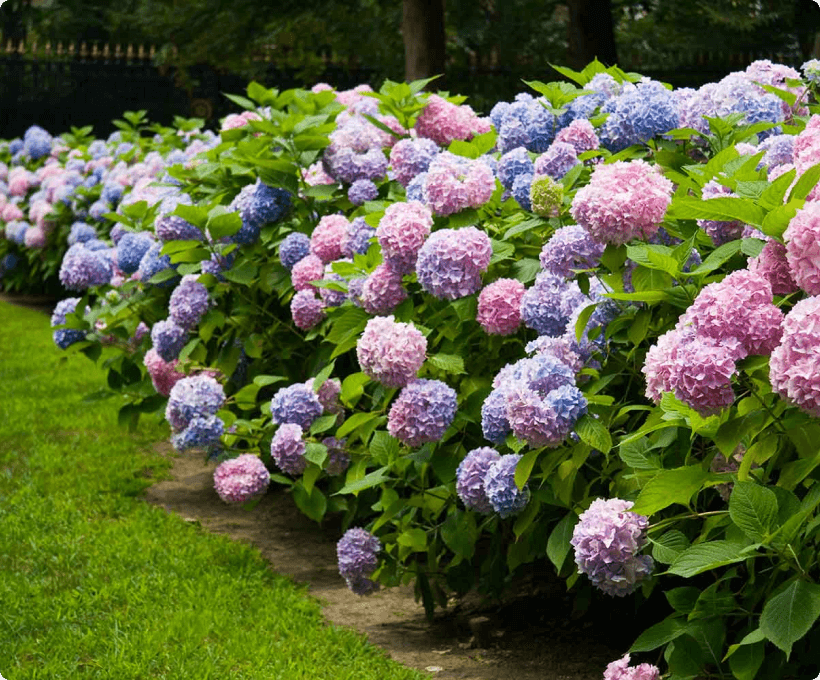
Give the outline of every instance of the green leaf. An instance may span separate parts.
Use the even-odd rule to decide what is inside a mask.
[[[640,309],[636,314],[631,325],[627,328],[627,336],[634,346],[638,346],[644,339],[648,330],[651,319],[651,314],[648,309]]]
[[[652,626],[642,633],[629,649],[630,653],[651,651],[674,640],[685,633],[687,627],[685,621],[679,618],[668,618]]]
[[[529,480],[532,470],[540,452],[537,448],[528,452],[521,458],[516,466],[515,475],[515,482],[518,489],[522,490]]]
[[[622,461],[629,467],[640,470],[662,470],[663,466],[658,456],[650,453],[651,445],[648,439],[645,438],[635,441],[623,443],[618,447],[618,454]]]
[[[320,522],[323,518],[327,509],[327,500],[323,493],[315,486],[308,492],[301,482],[297,481],[292,487],[294,501],[299,509],[308,517],[316,522]]]
[[[669,573],[689,578],[703,572],[725,565],[742,561],[755,555],[753,551],[753,546],[747,547],[741,544],[724,540],[717,540],[693,545],[685,550],[677,557],[668,570]]]
[[[591,316],[594,312],[597,306],[595,303],[587,305],[578,316],[575,325],[574,331],[576,340],[580,341],[586,329],[587,324]]]
[[[311,425],[309,430],[311,435],[315,435],[323,433],[331,429],[337,423],[337,414],[327,414],[316,419]]]
[[[306,445],[305,458],[320,468],[322,467],[327,457],[327,447],[321,443],[313,442],[308,442]]]
[[[643,488],[637,498],[635,504],[631,510],[642,515],[649,516],[673,504],[680,504],[688,507],[691,497],[700,490],[704,482],[710,475],[702,470],[699,465],[695,465],[669,470],[664,470],[651,479]]]
[[[755,226],[761,226],[767,212],[750,199],[731,197],[720,197],[703,200],[684,196],[674,198],[667,213],[667,218],[678,219],[703,219],[723,221],[733,221],[737,220]]]
[[[633,270],[632,277],[633,287],[638,294],[642,294],[660,291],[672,285],[672,277],[665,272],[656,269],[652,269],[639,265]]]
[[[398,536],[396,541],[399,545],[408,547],[414,552],[425,552],[427,549],[427,536],[425,531],[420,528],[412,528],[405,531]]]
[[[242,227],[242,220],[238,212],[229,212],[220,214],[213,214],[208,221],[207,226],[208,231],[211,237],[215,240],[236,234]]]
[[[719,268],[740,251],[741,247],[741,241],[735,240],[724,244],[712,251],[702,263],[702,264],[690,272],[690,275],[705,275]]]
[[[683,586],[669,590],[664,593],[670,605],[676,612],[687,615],[693,610],[701,593],[701,589],[691,586]]]
[[[363,393],[365,384],[371,379],[363,372],[349,374],[342,382],[342,387],[340,397],[343,403],[349,406],[353,407]]]
[[[729,501],[729,511],[731,519],[744,533],[750,539],[757,542],[764,542],[764,538],[770,533],[776,523],[778,506],[777,498],[772,491],[753,482],[739,482],[735,483]]]
[[[255,410],[256,406],[256,400],[257,394],[260,388],[258,385],[251,383],[240,389],[234,396],[238,408],[245,411]]]
[[[741,646],[729,659],[729,666],[732,673],[736,680],[754,680],[764,660],[765,650],[763,641],[755,644]]]
[[[393,479],[386,473],[390,470],[386,465],[366,475],[362,479],[347,483],[334,495],[351,494],[357,495],[360,491],[377,486],[384,482]]]
[[[455,509],[447,518],[441,527],[441,537],[447,547],[451,549],[456,556],[465,559],[472,559],[475,549],[475,545],[478,535],[474,513]]]
[[[600,421],[589,414],[585,414],[576,422],[575,429],[576,432],[583,442],[605,454],[609,452],[612,447],[612,443],[611,436],[607,428]]]
[[[353,414],[345,420],[345,421],[338,429],[336,433],[336,437],[341,438],[350,433],[354,430],[377,418],[379,414],[372,412],[362,412]]]
[[[666,532],[656,539],[649,538],[653,546],[652,554],[653,558],[660,563],[669,564],[673,563],[680,555],[685,550],[689,547],[689,541],[685,535],[681,532],[673,529]]]
[[[261,387],[265,386],[286,380],[286,378],[282,376],[258,375],[253,379],[253,383]]]
[[[820,616],[820,585],[797,580],[791,583],[768,598],[764,605],[760,619],[760,628],[769,640],[785,653],[788,661],[793,644],[800,639],[809,631]]]
[[[465,373],[463,358],[457,355],[439,353],[428,356],[427,360],[432,366],[448,373],[457,374],[461,374]]]
[[[559,521],[550,534],[547,544],[546,554],[559,573],[571,549],[570,538],[571,540],[574,528],[579,521],[579,517],[573,512],[570,512]]]
[[[806,170],[800,177],[789,195],[789,200],[804,200],[820,180],[820,164],[816,164]]]
[[[399,454],[400,446],[398,439],[392,436],[387,432],[383,431],[379,431],[374,433],[369,446],[370,453],[375,462],[384,465],[390,465]]]
[[[223,275],[227,280],[243,285],[250,286],[258,276],[258,266],[249,261],[247,261],[235,267],[224,272]]]
[[[796,213],[797,209],[802,207],[804,201],[799,201],[795,200],[783,205],[776,207],[767,214],[760,229],[767,235],[782,240],[783,234]]]

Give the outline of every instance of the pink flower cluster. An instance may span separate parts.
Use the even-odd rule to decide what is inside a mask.
[[[653,665],[645,663],[635,666],[629,666],[630,656],[631,655],[627,654],[619,660],[611,662],[607,667],[604,673],[604,680],[660,680],[660,672],[659,668]]]
[[[773,389],[791,403],[815,417],[820,417],[820,348],[820,297],[814,296],[799,301],[786,316],[783,325],[782,343],[772,351],[770,362],[770,381]]]
[[[218,466],[214,472],[214,486],[220,498],[227,503],[244,503],[255,499],[264,495],[269,485],[270,475],[263,462],[254,454],[247,453],[225,461]]]
[[[311,234],[310,243],[310,252],[321,260],[324,265],[342,257],[342,243],[347,239],[349,224],[348,220],[342,215],[326,215],[321,218]]]
[[[797,172],[795,183],[806,170],[820,162],[820,115],[812,115],[805,127],[794,139],[793,158],[793,164]],[[806,199],[813,202],[820,199],[820,185],[813,187]]]
[[[414,269],[418,252],[430,232],[433,222],[431,210],[423,204],[417,201],[394,203],[387,208],[379,223],[376,234],[386,264],[398,274],[408,274]]]
[[[567,126],[561,129],[557,134],[555,138],[555,142],[562,142],[571,144],[575,150],[576,154],[580,154],[586,151],[599,149],[599,140],[593,125],[585,118],[579,118],[574,120]]]
[[[325,315],[323,301],[317,297],[314,291],[304,289],[298,291],[294,296],[291,301],[290,307],[291,315],[295,325],[302,330],[309,330],[321,322]]]
[[[621,245],[635,238],[649,239],[655,234],[660,226],[671,199],[673,183],[663,176],[658,167],[641,160],[627,162],[617,161],[611,164],[595,166],[589,184],[577,191],[570,212],[575,220],[589,231],[593,238],[599,242]]]
[[[422,195],[425,203],[430,206],[434,214],[444,216],[456,213],[466,208],[478,208],[490,199],[495,188],[495,177],[489,165],[480,159],[471,160],[443,151],[429,166],[422,188]]]
[[[362,370],[370,377],[386,387],[403,387],[413,380],[424,361],[427,348],[427,341],[423,334],[411,324],[398,322],[391,316],[377,317],[369,320],[357,344],[357,357]]]
[[[488,132],[492,129],[489,119],[478,117],[470,106],[453,104],[433,93],[428,99],[427,104],[416,121],[415,130],[418,136],[431,139],[441,146],[445,147],[455,140],[467,140],[476,135]]]
[[[478,300],[476,320],[488,334],[509,335],[515,332],[521,324],[520,303],[525,291],[524,285],[516,279],[502,278],[486,286],[479,295]]]
[[[407,298],[407,292],[402,283],[402,275],[383,263],[376,268],[364,281],[358,299],[360,304],[368,313],[380,315],[389,313],[399,304]]]
[[[262,120],[260,115],[252,111],[245,111],[239,114],[230,114],[226,116],[222,123],[221,130],[229,130],[239,128],[248,125],[250,121],[257,121]]]
[[[810,295],[820,295],[820,202],[811,201],[798,211],[795,216],[790,222],[784,234],[786,245],[786,259],[795,282],[803,290]]]
[[[673,330],[666,332],[647,353],[643,370],[646,380],[646,396],[658,404],[664,392],[670,392],[704,416],[715,414],[733,403],[734,397],[731,381],[736,372],[736,361],[750,354],[770,354],[781,340],[783,313],[772,304],[771,286],[763,275],[745,270],[739,270],[704,288]]]
[[[797,292],[798,288],[788,262],[786,246],[770,238],[758,256],[749,260],[747,267],[750,271],[757,273],[765,277],[771,285],[773,294],[782,296]]]
[[[168,396],[173,386],[181,379],[185,377],[185,374],[176,370],[177,360],[175,359],[169,362],[164,361],[159,355],[153,347],[145,355],[143,361],[150,376],[154,387],[157,392],[164,396]]]

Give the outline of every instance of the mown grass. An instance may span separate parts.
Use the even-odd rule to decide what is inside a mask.
[[[324,623],[317,602],[287,579],[272,573],[256,549],[210,534],[139,499],[139,492],[168,466],[150,450],[149,444],[166,436],[159,424],[141,423],[138,434],[128,437],[118,426],[113,402],[82,403],[82,396],[103,387],[103,375],[81,354],[61,361],[62,353],[52,345],[47,316],[0,302],[0,673],[8,680],[55,680],[79,678],[167,680],[296,679],[417,679],[425,676],[395,664],[353,632]]]

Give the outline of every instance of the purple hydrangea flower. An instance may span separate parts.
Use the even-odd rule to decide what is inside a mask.
[[[433,222],[432,213],[428,207],[417,201],[395,203],[389,206],[380,221],[376,233],[386,263],[395,273],[406,274],[412,272],[415,266],[418,253],[430,233]]]
[[[353,259],[355,254],[366,254],[371,244],[371,240],[376,234],[376,229],[368,224],[363,217],[356,217],[349,225],[346,237],[342,239],[341,248],[344,257]]]
[[[301,290],[296,293],[291,301],[290,307],[291,315],[295,325],[302,330],[310,330],[321,322],[325,315],[323,301],[311,290]]]
[[[457,398],[455,390],[439,380],[416,379],[402,389],[390,410],[388,420],[388,430],[390,434],[411,447],[417,447],[427,442],[438,441],[453,421],[457,405]]]
[[[346,238],[350,224],[344,215],[324,215],[314,229],[310,239],[310,252],[325,264],[342,258],[342,243]]]
[[[533,286],[526,291],[521,300],[521,317],[527,327],[534,329],[541,335],[558,336],[563,334],[570,316],[575,308],[588,300],[583,294],[574,281],[568,281],[547,272],[542,272],[537,277]]]
[[[83,222],[77,221],[72,224],[68,238],[68,245],[70,246],[79,243],[84,243],[93,239],[97,239],[97,234],[94,227]]]
[[[568,225],[557,229],[544,246],[540,254],[540,260],[542,268],[551,274],[569,279],[575,276],[573,269],[589,269],[597,267],[606,245],[594,241],[583,227],[576,225]]]
[[[113,268],[111,260],[103,252],[90,250],[82,243],[75,243],[66,252],[63,258],[59,274],[60,281],[67,290],[83,290],[89,287],[104,285],[109,283],[113,274]]]
[[[145,254],[154,243],[154,241],[148,232],[126,232],[120,238],[116,248],[117,256],[117,265],[120,270],[127,274],[134,274],[138,269],[141,261]]]
[[[158,238],[163,241],[184,240],[192,240],[201,241],[205,238],[203,232],[197,227],[178,215],[172,214],[178,205],[192,205],[192,199],[186,194],[175,192],[163,198],[154,225],[155,231]]]
[[[153,347],[157,353],[164,361],[169,362],[177,358],[180,352],[185,345],[188,337],[188,332],[187,328],[180,326],[172,319],[167,319],[156,322],[151,330],[151,336]]]
[[[322,440],[322,444],[327,448],[327,457],[324,468],[325,472],[331,476],[337,476],[342,474],[348,467],[350,463],[350,456],[345,447],[346,440],[333,437],[327,437]]]
[[[216,381],[212,376],[205,374],[198,374],[193,376],[182,378],[172,387],[166,409],[166,418],[176,433],[185,429],[194,418],[199,417],[206,418],[216,414],[225,401],[225,395],[221,384]]]
[[[730,241],[740,238],[744,228],[744,224],[739,221],[696,220],[698,224],[712,240],[715,245],[721,245]],[[737,196],[729,188],[722,185],[714,180],[710,180],[702,189],[702,198],[705,200],[718,197]]]
[[[140,280],[145,283],[149,283],[151,278],[160,272],[172,267],[169,255],[160,255],[162,243],[156,242],[147,250],[141,261],[138,269]],[[158,287],[166,288],[172,286],[179,280],[177,277],[173,277],[158,284]]]
[[[363,205],[365,202],[374,200],[378,195],[378,188],[374,182],[368,179],[358,179],[352,183],[348,190],[348,198],[353,205]]]
[[[357,357],[363,372],[386,387],[403,387],[413,380],[424,361],[427,348],[427,341],[423,334],[411,324],[398,322],[391,316],[376,317],[369,320],[357,344]]]
[[[308,463],[304,455],[306,449],[306,444],[303,438],[303,428],[297,423],[283,423],[277,430],[271,442],[271,454],[278,467],[283,471],[293,476],[301,475]]]
[[[290,232],[285,238],[280,245],[279,250],[279,255],[281,263],[287,270],[291,271],[296,263],[308,255],[310,251],[310,238],[305,234],[298,232]]]
[[[427,170],[431,162],[440,153],[440,148],[432,139],[422,138],[399,140],[391,149],[389,161],[396,180],[405,187],[416,177]]]
[[[322,415],[322,406],[317,396],[312,389],[303,383],[296,383],[277,391],[271,402],[272,421],[277,424],[294,423],[299,425],[306,431],[314,421]]]
[[[567,142],[555,141],[550,146],[548,150],[537,158],[534,165],[534,173],[540,175],[546,175],[557,181],[561,179],[569,170],[580,163],[577,157],[577,153],[574,146]]]
[[[634,503],[616,498],[605,500],[599,498],[592,502],[588,510],[581,514],[570,542],[575,550],[575,559],[579,573],[585,573],[594,585],[609,595],[622,597],[632,593],[640,583],[650,575],[653,569],[652,557],[637,554],[647,542],[646,531],[649,523],[647,518],[629,511]]]
[[[347,184],[351,184],[359,179],[378,180],[385,176],[388,164],[388,160],[384,153],[378,148],[369,148],[361,152],[348,146],[343,146],[332,142],[325,150],[322,161],[325,171],[337,181]]]
[[[419,251],[416,267],[419,282],[424,290],[441,299],[454,300],[474,293],[481,288],[481,273],[487,270],[492,254],[492,246],[487,234],[471,226],[458,229],[442,229],[431,234]]]
[[[407,298],[407,292],[402,283],[402,275],[385,264],[381,264],[368,276],[362,280],[360,292],[354,296],[355,289],[354,280],[350,282],[349,293],[350,297],[359,303],[368,313],[380,315],[387,314]]]
[[[660,670],[656,666],[645,663],[634,666],[629,666],[630,655],[627,654],[619,660],[614,661],[607,665],[604,675],[604,680],[660,680]]]
[[[487,498],[494,511],[503,519],[523,511],[529,501],[530,495],[527,485],[521,491],[516,486],[514,478],[516,466],[523,456],[516,454],[508,454],[500,457],[488,467],[484,479],[484,487]]]
[[[496,450],[489,447],[481,447],[471,450],[460,464],[457,470],[456,490],[459,497],[467,509],[484,514],[490,514],[494,510],[487,496],[484,485],[484,479],[490,466],[502,457]]]
[[[503,443],[507,436],[511,431],[511,426],[507,418],[506,397],[506,389],[497,388],[492,390],[483,403],[481,411],[482,419],[482,430],[485,438],[489,441],[496,444]]]
[[[180,327],[190,329],[197,325],[210,306],[209,294],[207,288],[197,280],[197,275],[185,275],[172,293],[169,302],[169,317]]]
[[[263,462],[254,454],[246,453],[220,463],[214,473],[214,487],[221,499],[227,503],[245,503],[264,495],[269,485],[270,475]]]
[[[174,449],[181,452],[193,448],[207,448],[212,447],[218,443],[225,430],[223,420],[213,415],[206,417],[194,417],[182,431],[173,435],[171,441]]]
[[[532,205],[530,196],[534,175],[528,173],[524,173],[517,176],[514,181],[511,192],[512,197],[518,202],[521,207],[528,211],[532,211]]]
[[[348,297],[345,291],[333,289],[334,288],[319,287],[318,291],[323,303],[327,307],[337,307],[343,304]],[[325,267],[325,272],[323,278],[324,281],[333,281],[342,284],[346,283],[345,279],[334,271],[332,267],[332,263],[328,263]],[[336,260],[339,262],[351,262],[348,260]]]
[[[77,304],[80,302],[80,298],[66,298],[57,303],[53,311],[50,322],[52,327],[65,324],[67,314],[75,312]],[[53,341],[60,349],[64,349],[77,342],[83,341],[86,336],[86,332],[78,329],[58,329],[53,332]]]
[[[377,538],[362,528],[352,528],[347,530],[337,544],[337,554],[339,571],[350,589],[355,593],[361,595],[366,595],[378,590],[379,584],[368,578],[378,565],[377,555],[381,548],[381,542]]]

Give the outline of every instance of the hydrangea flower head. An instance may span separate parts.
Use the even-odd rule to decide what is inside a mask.
[[[402,274],[410,273],[414,269],[418,253],[429,234],[433,223],[432,213],[428,207],[417,201],[392,203],[385,211],[376,230],[376,236],[382,249],[384,260],[393,271]]]
[[[604,244],[592,239],[587,231],[579,225],[568,225],[557,229],[544,246],[540,254],[540,262],[543,269],[553,275],[569,279],[575,276],[573,269],[589,269],[597,267],[605,248]]]
[[[495,189],[495,176],[490,166],[481,159],[470,160],[447,152],[443,152],[433,160],[424,176],[422,191],[423,202],[431,208],[434,214],[444,216],[456,213],[466,208],[478,208],[490,199]],[[412,183],[408,187],[408,199],[410,196]]]
[[[481,274],[488,268],[492,253],[492,246],[487,234],[472,226],[456,229],[441,229],[430,235],[419,250],[416,267],[419,282],[424,290],[438,298],[453,300],[470,295],[481,288]]]
[[[358,179],[351,184],[348,190],[348,199],[352,204],[357,206],[362,205],[366,202],[375,200],[378,196],[378,188],[374,182],[369,179]]]
[[[413,179],[421,173],[426,172],[431,162],[440,151],[438,144],[431,139],[422,137],[414,139],[410,138],[399,140],[391,149],[389,160],[395,179],[406,188]]]
[[[245,503],[262,496],[267,490],[270,480],[270,475],[267,469],[258,456],[248,453],[242,454],[235,458],[224,461],[218,465],[214,473],[214,487],[221,499],[227,503]]]
[[[803,208],[799,209],[790,222],[784,234],[786,245],[786,259],[790,268],[792,276],[797,285],[809,295],[820,295],[820,203],[813,201],[808,201]]]
[[[509,335],[515,332],[521,324],[520,303],[525,291],[524,285],[519,280],[503,278],[495,281],[484,288],[479,295],[478,300],[476,320],[488,334]]]
[[[280,260],[283,266],[290,271],[293,269],[294,265],[310,253],[310,238],[305,234],[298,232],[290,232],[280,244],[279,251]]]
[[[153,347],[144,355],[143,362],[151,378],[155,390],[160,394],[164,396],[169,396],[172,388],[179,380],[185,377],[185,374],[176,370],[177,360],[175,359],[169,362],[165,361],[157,352]]]
[[[151,330],[151,335],[153,346],[157,353],[164,361],[169,362],[177,358],[180,352],[185,345],[188,337],[188,332],[187,328],[180,326],[172,319],[167,319],[156,322]]]
[[[605,500],[600,498],[595,500],[585,512],[581,514],[570,541],[575,551],[575,559],[579,573],[585,573],[594,585],[609,595],[621,597],[632,593],[640,583],[652,573],[653,561],[651,557],[637,555],[647,541],[646,531],[649,523],[647,518],[629,511],[634,503],[616,498]]]
[[[507,417],[507,409],[506,390],[501,388],[497,388],[492,390],[483,403],[481,411],[482,421],[482,431],[485,438],[492,443],[497,444],[503,443],[508,435],[511,431],[511,426]]]
[[[319,257],[311,253],[298,261],[291,269],[291,277],[293,286],[296,291],[315,291],[315,286],[310,285],[312,282],[322,280],[324,276],[325,265]]]
[[[198,275],[185,275],[172,293],[169,302],[169,318],[175,322],[180,327],[190,329],[197,325],[210,306],[209,294],[206,287],[198,281]]]
[[[530,187],[530,192],[529,196],[530,208],[532,212],[543,217],[557,217],[560,213],[563,201],[564,193],[563,185],[555,181],[549,176],[534,175]]]
[[[559,180],[573,167],[579,164],[575,147],[567,142],[554,141],[547,150],[535,160],[535,173],[539,175],[546,175],[555,180]]]
[[[66,316],[71,313],[75,312],[77,304],[80,302],[80,298],[66,298],[57,303],[53,311],[50,321],[51,328],[66,323]],[[86,336],[86,332],[79,329],[58,329],[53,332],[53,341],[60,349],[64,349],[77,342],[83,341]]]
[[[500,182],[506,189],[511,189],[516,177],[521,174],[534,174],[535,170],[535,166],[526,149],[522,146],[512,150],[502,155],[498,161],[496,172]]]
[[[138,269],[139,277],[142,282],[148,283],[152,277],[162,271],[172,268],[169,255],[159,255],[163,244],[156,241],[146,252],[141,261]],[[174,277],[157,284],[160,287],[169,287],[175,284],[178,279]]]
[[[427,442],[438,441],[453,421],[457,404],[457,396],[455,390],[438,380],[417,379],[409,383],[402,389],[390,410],[388,420],[388,430],[390,434],[411,447],[417,447]]]
[[[154,243],[154,241],[148,232],[126,232],[121,237],[116,247],[117,259],[117,265],[120,270],[126,274],[132,274],[136,272],[144,255]]]
[[[171,389],[166,410],[166,418],[176,433],[185,429],[194,417],[214,416],[226,400],[222,385],[211,376],[203,373],[180,379]]]
[[[624,86],[621,94],[607,101],[600,110],[610,114],[600,130],[601,143],[611,151],[617,152],[631,145],[644,143],[661,133],[667,132],[679,126],[679,115],[676,97],[659,82],[646,78],[636,85],[631,84]]]
[[[489,121],[480,119],[468,105],[456,105],[449,102],[438,95],[433,94],[428,97],[427,104],[416,121],[415,130],[419,137],[431,139],[439,145],[445,147],[455,140],[466,141],[475,135],[490,131]]]
[[[782,342],[773,350],[770,361],[770,380],[773,390],[789,402],[815,417],[820,417],[820,354],[815,350],[820,344],[820,297],[814,296],[798,301],[786,316],[783,325]]]
[[[518,175],[515,179],[510,193],[523,209],[528,211],[532,211],[531,196],[531,189],[534,175],[527,173],[523,173]]]
[[[698,226],[702,228],[711,239],[715,245],[721,245],[730,241],[740,238],[743,232],[744,226],[742,222],[734,221],[696,220]],[[719,197],[735,196],[735,194],[727,187],[720,184],[714,180],[710,180],[702,189],[702,198],[706,200]]]
[[[522,320],[526,326],[535,330],[541,335],[558,336],[563,334],[570,316],[577,306],[588,300],[574,281],[568,281],[547,272],[542,272],[536,277],[536,281],[522,296],[520,309]]]
[[[661,174],[658,169],[642,160],[628,162],[618,161],[610,164],[595,166],[588,185],[579,189],[573,201],[570,211],[576,222],[588,230],[594,239],[602,243],[623,244],[634,238],[649,239],[656,233],[663,219],[671,199],[673,184]]]
[[[342,258],[342,241],[346,239],[349,226],[348,220],[342,215],[326,215],[321,218],[310,238],[310,251],[325,264]]]
[[[378,553],[381,549],[381,542],[377,538],[362,528],[352,528],[347,530],[337,544],[337,556],[339,572],[346,582],[351,591],[359,595],[366,595],[378,590],[379,585],[369,578],[378,565]]]
[[[84,222],[79,221],[72,223],[68,238],[68,244],[73,245],[77,243],[83,243],[97,238],[97,234],[94,227]]]
[[[427,348],[427,341],[423,334],[411,324],[398,322],[391,316],[377,317],[369,320],[357,344],[357,357],[362,370],[370,377],[386,387],[403,387],[413,380],[424,361]]]
[[[303,429],[298,423],[283,423],[278,428],[271,441],[271,455],[276,464],[283,471],[295,477],[303,473],[308,461],[304,456],[306,449],[306,444],[303,438]]]
[[[630,656],[631,655],[627,654],[619,660],[609,663],[604,673],[604,680],[660,680],[660,671],[656,666],[645,663],[634,666],[629,666]]]
[[[348,292],[355,301],[357,297],[359,303],[368,313],[380,315],[387,314],[407,298],[407,292],[402,283],[402,275],[383,263],[362,281],[361,289],[358,296],[354,296],[352,282]]]
[[[80,291],[90,287],[104,285],[110,282],[113,272],[113,266],[111,261],[104,252],[87,249],[84,243],[78,242],[71,246],[64,255],[59,272],[60,281],[66,289]]]
[[[282,388],[275,393],[271,402],[271,409],[272,419],[275,424],[295,423],[306,431],[316,419],[321,416],[323,411],[322,406],[317,396],[310,387],[303,383],[295,383],[287,387]]]
[[[366,254],[371,244],[371,239],[376,235],[376,229],[370,226],[363,217],[357,217],[352,220],[349,225],[346,237],[342,240],[341,247],[344,257],[352,259],[355,254]]]
[[[325,150],[322,161],[325,171],[336,181],[349,184],[362,179],[374,181],[385,177],[388,165],[388,159],[379,147],[369,147],[358,150],[353,147],[337,142],[332,142]]]
[[[488,498],[484,486],[484,479],[490,466],[501,458],[500,454],[496,450],[489,447],[480,447],[469,452],[459,465],[456,475],[456,491],[466,508],[482,514],[489,514],[493,511],[493,507]]]
[[[225,431],[223,420],[214,415],[205,417],[195,416],[182,431],[173,435],[171,441],[174,449],[181,452],[193,448],[207,449],[217,446],[221,437]]]
[[[555,141],[565,143],[572,145],[577,155],[587,151],[598,149],[600,145],[599,140],[594,127],[586,118],[577,118],[568,125],[560,130],[556,135]]]
[[[509,454],[500,457],[489,465],[484,477],[484,489],[488,500],[493,509],[501,518],[506,518],[521,512],[529,502],[530,494],[527,486],[520,490],[516,486],[514,478],[516,466],[523,456],[516,454]]]
[[[295,325],[302,330],[310,330],[320,323],[325,316],[323,301],[311,290],[301,290],[296,293],[292,299],[290,305],[291,315]]]
[[[758,256],[749,260],[748,269],[765,277],[770,284],[774,295],[788,295],[798,290],[798,286],[793,277],[787,258],[786,246],[778,241],[769,239]]]
[[[241,245],[247,245],[256,241],[263,225],[280,221],[291,208],[291,194],[286,190],[281,188],[268,186],[257,179],[256,184],[246,185],[233,200],[230,205],[230,209],[239,212],[243,225],[240,230],[230,237],[231,241]]]
[[[808,82],[814,85],[820,84],[820,60],[812,59],[802,64],[801,69],[803,71],[804,77]]]

